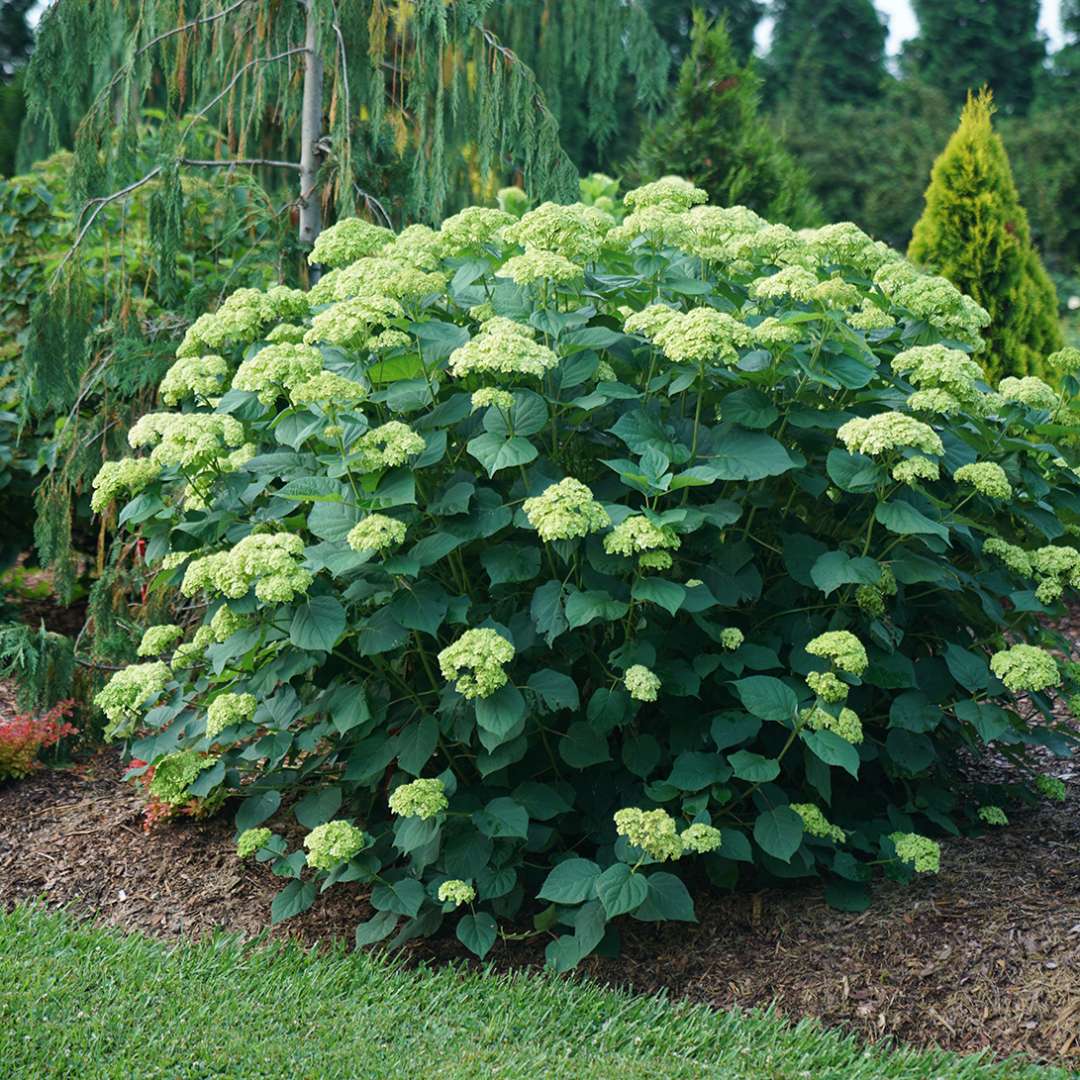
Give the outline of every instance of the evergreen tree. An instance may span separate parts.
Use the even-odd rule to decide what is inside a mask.
[[[967,93],[988,84],[1003,113],[1023,114],[1028,111],[1034,98],[1040,69],[1046,57],[1045,41],[1038,31],[1040,0],[912,0],[919,24],[919,35],[904,47],[904,67],[941,90],[955,102],[961,101]]]
[[[1062,0],[1060,11],[1061,27],[1066,39],[1064,44],[1053,56],[1049,71],[1045,75],[1040,95],[1040,103],[1050,107],[1065,105],[1075,105],[1080,99],[1080,0]]]
[[[1031,242],[1027,215],[1020,204],[1004,144],[992,126],[993,103],[989,90],[969,97],[957,129],[933,167],[923,215],[916,224],[908,254],[913,261],[931,271],[942,274],[988,311],[992,319],[985,337],[988,346],[979,357],[992,381],[1006,375],[1039,374],[1044,356],[1062,346],[1055,290]]]
[[[710,201],[717,205],[744,205],[769,218],[802,227],[819,219],[818,207],[809,193],[807,177],[782,146],[778,138],[758,115],[760,81],[751,62],[743,65],[737,57],[723,21],[712,25],[701,12],[694,12],[690,52],[682,65],[672,108],[646,132],[639,153],[638,171],[646,179],[676,172],[709,192]]]
[[[878,98],[886,81],[885,57],[886,25],[870,0],[777,0],[774,6],[775,20],[768,62],[769,100],[795,99],[804,105],[809,101],[831,104],[857,104]]]
[[[767,5],[759,0],[705,0],[693,6],[682,0],[648,0],[648,8],[657,31],[667,43],[677,66],[681,65],[689,51],[692,26],[692,17],[695,10],[702,12],[710,21],[723,20],[736,56],[741,63],[745,63],[753,53],[755,31],[765,13]]]
[[[28,17],[31,10],[37,6],[37,0],[0,0],[0,81],[9,80],[30,55],[33,45],[33,32],[29,24]]]

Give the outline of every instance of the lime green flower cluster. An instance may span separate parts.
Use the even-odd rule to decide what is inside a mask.
[[[714,827],[700,823],[689,825],[681,834],[679,838],[685,851],[697,854],[706,854],[720,848],[722,844],[722,833]]]
[[[412,338],[406,332],[395,329],[387,329],[371,337],[367,342],[365,348],[374,353],[383,353],[411,345]]]
[[[113,674],[103,688],[94,698],[94,704],[104,712],[110,723],[105,733],[106,739],[129,734],[134,730],[135,723],[148,705],[162,694],[171,677],[170,669],[164,662],[157,662],[131,665]]]
[[[807,674],[805,680],[809,688],[823,700],[827,703],[838,703],[845,700],[850,689],[834,672],[828,671],[826,672],[811,672]]]
[[[691,243],[693,234],[689,214],[660,205],[648,205],[640,208],[627,215],[619,225],[610,230],[605,238],[605,247],[614,250],[627,250],[640,237],[644,237],[654,247],[672,246],[687,249]]]
[[[1021,378],[1007,377],[1001,380],[998,386],[998,392],[1004,400],[1021,403],[1031,408],[1053,412],[1057,410],[1060,404],[1060,398],[1057,392],[1042,380],[1033,376],[1026,376]]]
[[[134,448],[153,446],[149,460],[160,467],[176,466],[184,469],[205,464],[226,455],[229,449],[240,447],[244,442],[243,424],[231,416],[206,413],[149,413],[138,419],[129,431],[128,442]]]
[[[927,424],[901,413],[887,412],[868,417],[849,420],[838,429],[837,436],[850,453],[860,453],[873,457],[892,451],[909,448],[938,456],[944,455],[944,447],[938,434]]]
[[[813,656],[830,659],[839,670],[858,676],[864,673],[868,665],[868,658],[865,648],[856,636],[848,630],[826,632],[814,638],[805,646],[807,653]]]
[[[997,558],[1007,567],[1015,573],[1024,577],[1031,577],[1034,572],[1029,554],[1016,545],[1011,544],[997,537],[990,537],[984,541],[982,552]]]
[[[985,414],[994,400],[976,385],[984,380],[982,368],[963,351],[935,344],[910,348],[896,355],[891,365],[894,372],[905,377],[918,391],[909,397],[908,404],[914,410],[946,414],[966,408],[978,415]]]
[[[205,732],[207,739],[214,740],[225,729],[250,721],[254,715],[257,705],[256,697],[249,693],[237,693],[228,692],[219,695],[208,705]]]
[[[802,804],[792,803],[789,808],[796,812],[802,820],[804,831],[810,836],[823,839],[830,839],[837,843],[844,843],[848,836],[844,830],[828,821],[819,807],[813,804]]]
[[[471,394],[471,406],[473,410],[486,407],[496,407],[508,413],[514,406],[515,400],[512,392],[492,387],[484,387]]]
[[[404,304],[416,304],[443,291],[448,283],[446,274],[421,270],[409,261],[384,257],[370,257],[359,260],[337,274],[333,283],[333,299],[341,301],[357,298],[371,299],[379,303],[379,298],[388,298]]]
[[[734,651],[740,648],[744,641],[744,634],[740,629],[732,627],[722,628],[718,636],[721,647],[730,651]]]
[[[749,327],[731,316],[708,307],[698,307],[685,314],[674,313],[654,335],[655,344],[674,362],[699,365],[711,361],[734,363],[738,358],[738,349],[748,347],[752,342],[752,332]]]
[[[175,362],[162,379],[159,389],[159,397],[166,405],[175,405],[190,398],[197,398],[207,401],[222,396],[229,373],[229,365],[221,355],[211,354],[203,356],[180,357]]]
[[[299,406],[313,404],[323,406],[330,405],[346,408],[362,400],[366,395],[364,387],[355,381],[330,371],[322,370],[309,379],[292,386],[289,392],[289,398],[293,405]]]
[[[699,205],[691,209],[687,215],[691,231],[687,250],[707,261],[725,263],[733,260],[733,244],[738,238],[757,233],[766,228],[768,223],[753,211],[743,206],[725,207]]]
[[[323,343],[348,349],[363,348],[376,329],[384,327],[390,320],[404,318],[404,309],[398,300],[377,294],[369,293],[338,302],[316,314],[312,319],[310,329],[305,333],[304,341],[309,345]],[[329,288],[324,279],[319,285]],[[335,298],[329,295],[327,302]]]
[[[222,643],[249,624],[249,620],[246,616],[233,612],[227,604],[222,604],[214,614],[209,623],[209,628],[215,642]]]
[[[188,790],[202,772],[217,763],[218,757],[204,755],[194,750],[189,749],[177,751],[164,757],[156,763],[148,791],[151,796],[172,806],[183,805],[192,798]]]
[[[755,232],[743,234],[734,240],[731,249],[733,270],[751,270],[752,261],[769,263],[779,266],[800,266],[804,269],[813,269],[818,262],[807,248],[799,234],[784,224],[771,224]]]
[[[613,815],[617,834],[626,837],[631,844],[640,849],[648,856],[657,861],[678,860],[684,852],[684,845],[678,834],[676,821],[663,809],[648,811],[632,807],[619,810]]]
[[[457,640],[438,654],[438,660],[442,674],[449,681],[456,681],[456,689],[465,699],[486,698],[508,682],[508,676],[502,667],[513,659],[515,652],[514,645],[496,631],[489,628],[469,629]]]
[[[756,299],[781,300],[789,298],[799,302],[809,302],[815,298],[815,291],[820,283],[817,275],[806,269],[798,266],[788,266],[771,275],[754,279],[749,288],[749,295]]]
[[[303,342],[306,330],[304,326],[288,323],[280,323],[265,334],[265,340],[270,343],[291,343],[298,344]]]
[[[358,828],[346,821],[338,819],[317,826],[305,837],[303,844],[308,850],[307,863],[312,869],[331,870],[340,863],[349,860],[362,850],[367,841],[365,834]]]
[[[266,346],[253,356],[241,363],[234,376],[231,384],[233,389],[255,393],[262,404],[271,406],[281,396],[295,387],[311,379],[322,371],[322,354],[316,349],[303,344],[279,343]]]
[[[897,259],[896,253],[885,244],[872,238],[852,222],[839,222],[812,229],[803,230],[800,235],[812,255],[822,266],[841,265],[853,267],[865,275],[872,275],[883,265]]]
[[[859,310],[849,314],[846,318],[847,324],[854,329],[866,332],[892,329],[896,324],[896,318],[885,311],[872,300],[868,298],[863,300]]]
[[[235,599],[245,596],[253,584],[257,598],[267,602],[287,602],[306,592],[313,580],[313,575],[296,561],[304,554],[304,541],[295,534],[279,533],[275,534],[253,534],[241,540],[230,550],[209,555],[192,561],[187,568],[179,590],[187,597],[203,590]]]
[[[940,845],[927,837],[912,833],[894,832],[890,836],[896,851],[897,858],[911,865],[917,873],[930,872],[937,873],[940,868]]]
[[[801,335],[796,326],[786,324],[773,316],[769,316],[751,329],[753,343],[762,347],[770,349],[776,349],[799,340]]]
[[[611,216],[595,207],[580,203],[568,205],[546,202],[525,214],[517,221],[502,228],[499,234],[504,241],[519,245],[528,251],[533,250],[556,253],[570,260],[581,262],[591,261],[599,255],[606,235],[614,224]]]
[[[1046,798],[1059,802],[1064,802],[1066,795],[1066,789],[1063,781],[1058,778],[1043,774],[1035,777],[1034,785],[1037,791]]]
[[[390,809],[394,814],[404,817],[416,817],[426,821],[449,807],[443,782],[437,778],[415,780],[399,786],[390,794],[388,803]]]
[[[954,474],[954,479],[958,482],[970,484],[976,491],[988,498],[999,500],[1011,499],[1013,492],[1012,487],[1003,468],[995,462],[976,462],[959,467]]]
[[[540,378],[558,365],[558,358],[553,351],[532,339],[528,329],[508,319],[488,320],[476,336],[452,352],[449,359],[449,370],[454,377],[463,378],[473,373],[493,375],[521,375]]]
[[[914,486],[919,480],[935,481],[939,478],[940,472],[938,463],[921,455],[917,455],[900,461],[892,468],[891,473],[894,480],[909,486]]]
[[[582,537],[610,526],[611,520],[603,506],[595,500],[591,491],[586,485],[571,476],[557,483],[549,486],[539,495],[525,500],[522,509],[528,521],[544,541],[565,540]]]
[[[183,630],[180,626],[173,624],[163,624],[149,627],[145,630],[137,648],[137,657],[158,657],[172,650],[173,646],[183,637]]]
[[[188,669],[203,660],[207,648],[215,641],[214,632],[208,625],[197,628],[192,641],[178,645],[171,660],[171,670],[177,672]]]
[[[239,837],[237,841],[237,856],[243,860],[256,854],[269,843],[274,834],[269,827],[258,827],[245,830]]]
[[[444,242],[443,238],[437,231],[426,225],[414,224],[403,229],[381,252],[383,256],[402,260],[420,269],[431,270],[437,266],[442,256]]]
[[[117,498],[122,495],[134,497],[160,476],[162,469],[161,464],[149,458],[124,458],[116,461],[105,461],[92,481],[93,493],[91,500],[91,508],[96,513],[101,513]]]
[[[476,898],[476,891],[473,885],[468,882],[458,879],[451,879],[443,882],[439,885],[437,895],[440,902],[451,903],[456,907],[466,904],[471,904]]]
[[[377,252],[395,237],[391,230],[377,226],[365,220],[357,218],[346,218],[322,231],[317,238],[308,257],[309,263],[334,268],[344,267],[363,257]]]
[[[444,220],[439,231],[443,254],[448,255],[456,255],[469,250],[473,250],[494,240],[503,228],[513,224],[516,220],[512,215],[499,209],[471,206]]]
[[[1006,826],[1009,824],[1007,816],[1000,807],[992,805],[983,806],[978,809],[978,817],[987,824],[997,826]]]
[[[810,291],[810,299],[828,308],[840,310],[853,308],[860,304],[861,294],[858,287],[834,276],[816,284]]]
[[[389,421],[365,433],[358,442],[358,449],[362,459],[362,466],[365,471],[371,471],[403,465],[411,458],[423,451],[426,445],[424,438],[402,421]]]
[[[303,291],[276,285],[265,292],[250,288],[238,289],[228,297],[216,312],[202,315],[189,327],[175,355],[180,358],[219,353],[232,346],[249,344],[257,338],[264,327],[275,321],[303,318],[309,312],[309,297]]]
[[[607,553],[628,556],[656,549],[677,550],[681,544],[680,538],[670,526],[659,525],[642,515],[632,515],[616,526],[604,537],[603,546]]]
[[[856,602],[861,610],[874,617],[879,617],[884,614],[886,606],[885,602],[886,598],[897,594],[897,584],[895,576],[891,568],[887,565],[882,565],[879,581],[876,585],[861,585],[856,590]],[[847,696],[845,687],[844,696]]]
[[[349,547],[358,552],[371,551],[383,551],[401,543],[404,539],[407,531],[406,524],[386,515],[376,513],[368,515],[353,527],[345,537]]]
[[[673,320],[678,318],[680,313],[667,305],[656,303],[648,306],[626,317],[623,328],[626,333],[639,335],[649,340],[654,340],[656,335]]]
[[[858,745],[863,742],[864,735],[860,717],[851,709],[846,707],[839,709],[839,714],[835,716],[827,710],[818,706],[801,711],[801,718],[804,725],[815,731],[824,730],[830,731],[851,744]],[[821,694],[823,700],[829,700]]]
[[[659,207],[675,212],[688,210],[690,207],[708,202],[708,195],[706,191],[677,176],[667,176],[658,180],[638,187],[626,193],[624,200],[626,206],[634,210],[638,210],[648,207]]]
[[[646,702],[656,702],[661,685],[661,680],[657,675],[644,665],[636,664],[629,666],[624,675],[624,683],[631,697],[635,700]]]
[[[560,253],[538,250],[529,250],[522,254],[511,257],[496,271],[496,276],[509,278],[519,285],[527,285],[539,282],[551,282],[565,285],[582,282],[583,278],[583,269]]]
[[[924,320],[945,337],[966,343],[977,349],[983,346],[981,332],[990,322],[990,315],[973,300],[961,292],[944,277],[924,275],[903,259],[897,259],[883,264],[874,274],[874,282],[896,305],[910,310],[916,317]]]
[[[1051,370],[1063,375],[1074,375],[1080,372],[1080,349],[1069,346],[1055,352],[1046,357],[1046,366]]]
[[[1042,648],[1026,644],[1017,644],[996,653],[990,659],[990,668],[1009,690],[1015,692],[1038,692],[1060,684],[1060,673],[1054,658]]]

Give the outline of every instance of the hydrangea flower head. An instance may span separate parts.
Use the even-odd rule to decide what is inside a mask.
[[[338,819],[319,825],[306,836],[303,842],[304,847],[308,849],[307,864],[315,869],[330,870],[340,863],[350,859],[362,850],[366,843],[366,837],[362,830],[343,820]]]
[[[510,214],[498,209],[472,206],[468,207],[444,220],[439,230],[444,254],[455,255],[491,242],[503,228],[514,223],[516,219]]]
[[[142,715],[143,707],[161,695],[171,678],[171,672],[169,666],[159,661],[147,663],[131,665],[113,674],[103,688],[94,698],[94,703],[104,712],[110,723],[105,735],[107,739],[130,732],[134,727],[135,721]]]
[[[900,483],[910,486],[921,480],[930,481],[937,481],[940,472],[938,463],[926,457],[917,455],[900,461],[892,468],[891,473],[893,479]]]
[[[364,387],[353,380],[329,371],[323,370],[302,382],[294,384],[289,391],[289,399],[294,406],[317,404],[321,406],[332,405],[339,407],[347,407],[360,401],[366,396]]]
[[[864,735],[860,717],[852,709],[845,707],[840,709],[837,716],[819,706],[802,711],[801,717],[804,724],[813,731],[826,730],[832,732],[853,745],[860,745],[863,741]]]
[[[654,341],[656,334],[681,314],[677,310],[666,305],[657,303],[649,305],[641,310],[628,316],[624,323],[624,329],[626,333],[639,335]]]
[[[416,817],[426,821],[449,807],[443,783],[439,778],[420,779],[401,785],[394,790],[389,797],[389,808],[394,814],[404,817]]]
[[[597,208],[580,203],[568,205],[546,202],[525,214],[517,221],[502,228],[499,235],[504,240],[530,250],[555,253],[573,261],[589,261],[598,257],[604,238],[613,225],[612,217]]]
[[[173,624],[163,624],[146,628],[137,649],[137,657],[158,657],[170,651],[173,647],[183,636],[183,630],[180,626]]]
[[[511,257],[496,272],[496,276],[509,278],[517,284],[524,285],[550,281],[559,284],[568,284],[583,281],[583,269],[561,254],[536,249]]]
[[[677,363],[700,364],[709,361],[734,362],[738,357],[737,349],[749,346],[752,341],[752,332],[750,328],[731,316],[708,307],[699,307],[670,319],[654,334],[654,341],[670,359]]]
[[[273,405],[279,397],[320,373],[323,368],[322,355],[318,350],[308,345],[282,342],[268,345],[251,357],[241,363],[234,376],[231,384],[233,389],[255,393],[262,404]]]
[[[797,813],[802,820],[804,831],[809,835],[817,838],[830,839],[837,843],[843,843],[847,838],[844,830],[828,822],[820,808],[813,804],[804,804],[792,803],[789,808]]]
[[[606,553],[627,556],[657,549],[678,550],[681,540],[670,526],[657,525],[643,515],[632,515],[613,528],[603,539],[603,546]]]
[[[851,313],[846,317],[846,321],[852,328],[866,332],[890,329],[896,325],[895,317],[880,307],[872,299],[864,298],[859,310]]]
[[[392,231],[356,217],[343,219],[322,231],[317,238],[308,257],[308,262],[332,268],[344,267],[357,260],[378,251],[395,238]]]
[[[1055,352],[1046,357],[1046,364],[1048,368],[1062,375],[1075,374],[1080,371],[1080,349],[1070,346]]]
[[[1041,379],[1033,376],[1026,376],[1022,378],[1008,377],[1001,380],[998,387],[998,392],[1005,400],[1018,402],[1035,409],[1055,412],[1061,402],[1058,393]]]
[[[827,631],[808,642],[805,648],[810,655],[828,659],[840,670],[858,676],[863,675],[868,665],[868,658],[865,648],[856,636],[848,630]]]
[[[984,542],[982,551],[986,554],[997,558],[1014,572],[1024,577],[1032,577],[1033,569],[1030,557],[1024,550],[997,537],[990,537]]]
[[[173,806],[183,805],[192,798],[189,789],[201,772],[215,764],[217,757],[203,755],[194,750],[188,749],[175,752],[164,757],[156,764],[153,777],[148,788],[149,795]]]
[[[640,664],[636,664],[629,667],[624,674],[624,683],[631,697],[635,700],[646,702],[656,702],[661,686],[661,679],[648,668]]]
[[[705,854],[718,849],[722,844],[722,835],[719,829],[701,823],[689,825],[681,834],[679,838],[685,851],[700,854]]]
[[[740,629],[732,627],[728,627],[721,630],[719,636],[719,642],[722,648],[730,651],[734,651],[740,648],[744,641],[744,634]]]
[[[959,482],[969,484],[979,493],[989,498],[997,500],[1007,500],[1012,497],[1013,491],[1003,468],[995,462],[976,462],[959,467],[954,474],[954,479]]]
[[[408,528],[405,523],[383,514],[374,513],[368,515],[353,527],[346,536],[346,541],[352,549],[359,552],[368,551],[383,551],[401,543],[405,537]]]
[[[627,192],[624,199],[626,206],[636,210],[648,207],[658,206],[670,211],[684,211],[695,205],[706,203],[708,199],[708,192],[677,176],[665,176],[658,180],[638,187]]]
[[[244,538],[228,551],[215,553],[192,561],[187,568],[179,590],[186,596],[192,596],[201,590],[235,599],[245,596],[253,584],[257,598],[267,602],[287,602],[306,592],[313,580],[312,574],[298,563],[304,552],[304,542],[300,536],[288,533],[266,534],[259,533]]]
[[[237,841],[237,856],[242,859],[249,858],[266,846],[274,835],[269,827],[258,827],[256,828],[248,829],[241,833]]]
[[[449,359],[449,369],[452,375],[463,378],[474,372],[495,375],[523,375],[539,378],[558,365],[558,358],[554,352],[542,344],[532,340],[527,333],[505,326],[511,320],[502,320],[498,323],[493,319],[483,327],[480,333],[452,352]]]
[[[849,691],[848,685],[838,678],[835,673],[828,671],[826,672],[811,672],[806,675],[805,680],[809,688],[824,701],[831,704],[840,702],[845,700]]]
[[[889,836],[894,845],[897,857],[902,861],[911,865],[917,873],[930,872],[937,873],[940,867],[940,845],[927,837],[912,833],[895,832]]]
[[[182,468],[196,467],[225,455],[229,449],[240,447],[244,442],[243,425],[232,416],[204,413],[148,413],[139,418],[128,433],[129,444],[134,448],[153,446],[149,459],[159,467],[175,466]]]
[[[619,810],[613,815],[618,835],[626,837],[631,844],[640,849],[652,859],[660,862],[679,859],[684,851],[683,843],[677,832],[675,819],[662,809],[647,811],[632,807]]]
[[[406,424],[400,421],[389,421],[368,431],[360,438],[358,446],[363,458],[364,467],[367,471],[404,465],[409,459],[422,452],[426,446],[425,439]]]
[[[1009,690],[1015,692],[1038,692],[1060,684],[1061,678],[1055,659],[1042,648],[1026,644],[1016,644],[991,656],[990,668]]]
[[[514,645],[492,628],[469,629],[456,641],[438,654],[438,660],[443,676],[450,681],[456,680],[456,689],[465,699],[486,698],[508,682],[508,676],[502,667],[513,659],[515,652]]]
[[[893,451],[908,448],[920,451],[924,454],[940,456],[944,454],[944,448],[939,435],[929,425],[905,414],[894,412],[887,412],[868,417],[849,420],[838,429],[837,436],[850,453],[860,453],[873,457]]]
[[[992,805],[982,806],[978,809],[978,817],[986,824],[997,826],[1006,826],[1009,824],[1007,816],[1000,807]]]
[[[505,412],[509,412],[514,407],[515,401],[513,394],[509,391],[491,387],[484,387],[474,392],[471,396],[471,406],[473,410],[486,407],[496,407]]]
[[[220,643],[225,641],[235,633],[247,626],[249,621],[247,617],[233,612],[227,604],[223,604],[215,613],[210,621],[209,626],[214,641]]]
[[[607,511],[595,500],[591,491],[586,485],[571,476],[548,487],[539,495],[525,500],[522,509],[528,521],[545,542],[578,538],[604,529],[612,523]]]
[[[254,695],[247,693],[229,693],[218,694],[208,707],[205,732],[208,739],[213,740],[225,729],[249,721],[254,715],[257,705]]]
[[[756,299],[778,300],[788,298],[801,302],[808,302],[815,298],[815,291],[819,284],[817,275],[799,266],[789,266],[777,271],[773,275],[758,278],[751,283],[749,290],[750,296]]]
[[[751,329],[752,338],[754,343],[767,349],[776,349],[788,344],[794,343],[800,339],[800,332],[796,326],[785,324],[775,317],[769,316]]]
[[[161,475],[162,465],[149,458],[124,458],[117,460],[104,462],[92,482],[93,490],[91,501],[91,509],[96,513],[100,513],[118,497],[124,495],[135,497]]]
[[[619,225],[610,230],[605,239],[605,246],[614,250],[625,250],[639,237],[646,237],[652,245],[686,248],[690,245],[693,233],[688,215],[680,210],[673,210],[663,205],[648,205],[640,208],[627,215]]]
[[[390,320],[404,318],[404,308],[396,298],[370,293],[339,301],[312,317],[310,329],[305,333],[304,341],[311,346],[321,342],[347,349],[358,349],[364,347],[376,329],[384,327]]]
[[[182,357],[175,362],[162,379],[159,388],[159,396],[166,405],[175,405],[190,398],[200,398],[205,401],[222,396],[229,371],[227,361],[219,355],[211,354],[203,356]]]
[[[451,903],[456,907],[466,904],[470,904],[476,899],[476,891],[473,885],[468,882],[458,879],[451,879],[440,883],[437,895],[440,902]]]

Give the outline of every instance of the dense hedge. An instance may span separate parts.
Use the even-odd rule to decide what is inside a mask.
[[[798,234],[742,210],[699,206],[703,192],[669,178],[630,193],[621,225],[593,207],[542,205],[518,220],[496,209],[468,208],[435,231],[415,226],[397,236],[355,219],[324,232],[312,257],[330,270],[310,292],[241,290],[190,328],[160,394],[174,409],[142,417],[130,434],[144,456],[108,463],[95,482],[98,509],[116,502],[159,573],[155,587],[188,597],[195,623],[147,629],[140,663],[116,675],[99,697],[114,736],[154,769],[150,797],[181,809],[235,794],[239,846],[290,880],[274,905],[279,919],[312,904],[318,887],[346,881],[369,892],[376,916],[358,929],[360,943],[433,932],[461,904],[457,936],[482,956],[504,926],[532,918],[555,967],[569,967],[617,933],[611,919],[693,919],[684,877],[702,871],[719,887],[750,877],[822,877],[835,904],[865,905],[874,865],[898,879],[938,866],[934,836],[1005,818],[1000,803],[1026,795],[979,767],[988,743],[1026,769],[1028,745],[1065,753],[1071,741],[1046,696],[1064,679],[1042,619],[1080,578],[1080,553],[1058,542],[1080,522],[1076,474],[1052,441],[1067,420],[1062,394],[1033,378],[987,387],[977,360],[985,313],[944,280],[927,277],[849,224]],[[1066,394],[1077,390],[1078,351],[1056,356]],[[294,848],[284,807],[309,834]],[[1043,795],[1058,786],[1030,773]]]

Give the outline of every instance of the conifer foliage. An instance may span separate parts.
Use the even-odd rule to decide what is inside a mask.
[[[808,179],[758,113],[761,81],[751,63],[740,63],[723,20],[712,25],[700,12],[696,12],[691,33],[691,50],[682,66],[672,109],[647,131],[641,145],[639,171],[651,179],[673,171],[688,178],[708,192],[711,200],[720,206],[744,205],[764,216],[794,225],[813,224],[820,212],[808,189]]]
[[[959,126],[933,167],[924,213],[915,226],[908,254],[913,261],[947,278],[987,310],[991,317],[986,348],[979,356],[989,376],[1038,374],[1043,356],[1062,346],[1055,290],[1031,242],[1028,218],[1019,200],[1003,141],[992,127],[993,100],[986,90],[968,98]]]

